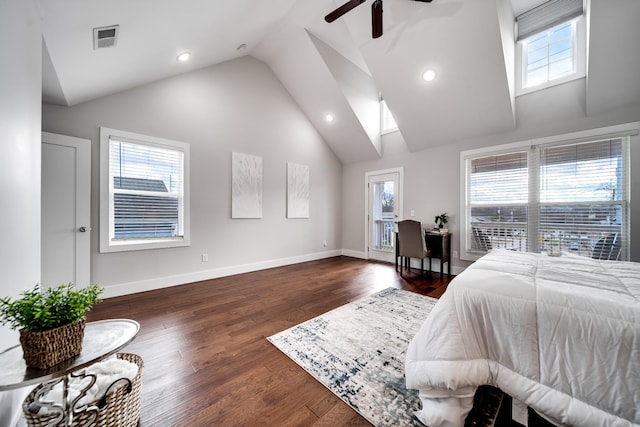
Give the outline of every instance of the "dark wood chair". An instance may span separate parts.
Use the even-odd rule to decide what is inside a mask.
[[[424,259],[429,257],[429,274],[431,274],[431,253],[427,248],[424,233],[420,222],[412,220],[403,220],[398,223],[398,231],[399,253],[401,258],[400,269],[400,274],[402,278],[403,269],[406,260],[406,266],[410,272],[410,264],[411,258],[417,258],[421,260],[421,275],[424,275]]]

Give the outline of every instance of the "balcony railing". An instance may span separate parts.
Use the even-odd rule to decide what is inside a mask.
[[[378,250],[387,251],[394,251],[394,219],[380,219],[374,221],[373,234],[374,249]]]
[[[607,238],[611,240],[621,232],[621,226],[617,224],[592,224],[581,226],[553,223],[541,223],[537,246],[539,252],[569,252],[588,257],[594,257],[594,250],[599,251]],[[505,249],[517,251],[535,250],[528,238],[526,222],[471,222],[472,229],[471,250],[481,252],[485,252],[491,249]]]
[[[518,251],[528,251],[527,240],[527,224],[522,222],[471,222],[473,235],[471,247],[473,251],[485,252],[491,249],[506,249]]]

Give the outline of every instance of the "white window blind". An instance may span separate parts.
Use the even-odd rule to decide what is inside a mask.
[[[112,239],[144,239],[162,237],[183,237],[183,216],[184,210],[182,205],[183,181],[182,177],[183,165],[183,155],[181,151],[110,139],[111,173],[113,184],[113,220]]]
[[[107,193],[102,203],[106,205],[101,207],[102,222],[106,222],[109,226],[101,232],[101,251],[140,249],[173,246],[183,246],[188,244],[186,223],[187,219],[186,187],[188,148],[186,144],[106,129],[101,130],[104,147],[102,155],[106,157],[103,164],[106,172],[102,176],[102,187]]]
[[[540,149],[540,184],[539,233],[540,251],[547,251],[555,247],[562,251],[569,251],[590,257],[619,260],[626,259],[621,250],[628,246],[626,229],[628,231],[627,199],[628,171],[625,165],[623,138],[609,140],[544,148]]]
[[[528,152],[515,152],[511,153],[471,159],[469,164],[468,215],[470,219],[467,240],[472,251],[483,253],[495,247],[502,247],[523,251],[527,251],[526,226],[528,219]]]
[[[467,254],[482,254],[492,249],[500,248],[518,251],[547,252],[568,252],[599,259],[627,260],[629,244],[629,166],[629,136],[583,142],[548,145],[488,156],[475,155],[465,158],[466,177],[464,227],[465,238],[463,251]]]
[[[573,19],[583,14],[583,0],[551,0],[516,17],[517,27],[517,40],[519,41]]]

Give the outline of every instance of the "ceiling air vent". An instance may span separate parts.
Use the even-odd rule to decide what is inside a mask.
[[[94,49],[106,48],[111,47],[116,45],[119,27],[119,25],[112,25],[114,26],[102,27],[93,29]]]

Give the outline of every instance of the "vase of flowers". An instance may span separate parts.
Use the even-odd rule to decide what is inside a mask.
[[[30,290],[23,292],[22,297],[14,300],[8,297],[0,299],[0,324],[8,324],[10,328],[19,330],[24,359],[28,367],[44,369],[49,368],[81,353],[84,334],[85,315],[95,303],[100,302],[99,297],[103,289],[97,285],[93,285],[80,289],[75,289],[75,285],[68,283],[41,291],[39,285]]]

